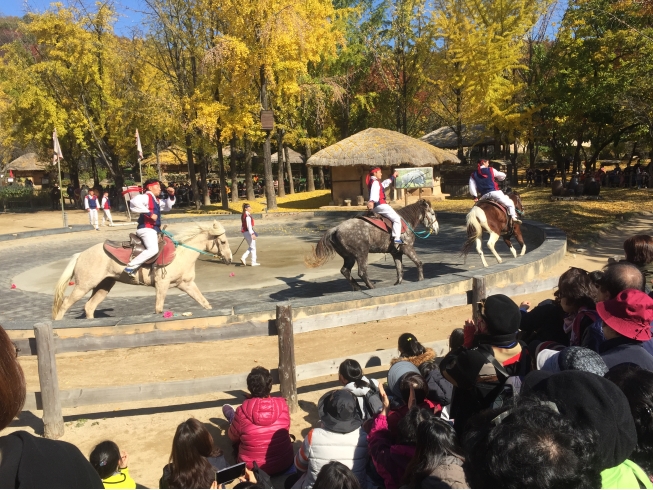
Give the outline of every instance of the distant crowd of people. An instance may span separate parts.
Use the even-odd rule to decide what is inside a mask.
[[[610,187],[635,188],[640,189],[649,187],[649,179],[648,166],[642,164],[638,162],[633,165],[629,164],[622,168],[620,164],[616,164],[612,170],[607,170],[603,164],[596,170],[587,169],[586,171],[578,173],[567,173],[568,178],[576,179],[580,185],[591,179],[597,182],[603,187]],[[555,180],[561,178],[561,172],[555,166],[548,169],[528,168],[525,175],[527,186],[551,186]]]

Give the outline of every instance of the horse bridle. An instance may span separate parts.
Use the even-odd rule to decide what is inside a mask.
[[[226,232],[224,232],[217,235],[216,235],[213,241],[213,245],[210,249],[210,251],[213,247],[214,245],[217,250],[217,254],[212,254],[214,258],[219,258],[226,259],[226,258],[223,254],[219,245],[218,244],[218,239],[222,236],[226,234]]]

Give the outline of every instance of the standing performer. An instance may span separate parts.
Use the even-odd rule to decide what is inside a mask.
[[[469,181],[469,192],[477,201],[480,194],[481,199],[488,198],[494,198],[506,207],[514,223],[523,223],[517,216],[514,202],[501,191],[496,180],[502,181],[506,178],[506,174],[495,169],[489,166],[489,160],[479,160],[477,170],[471,174]]]
[[[109,192],[105,190],[101,204],[101,207],[104,213],[102,221],[102,226],[104,226],[106,219],[109,223],[109,226],[114,226],[112,221],[111,208],[109,196]]]
[[[261,264],[257,262],[256,241],[258,235],[254,230],[255,222],[251,215],[251,206],[246,202],[243,206],[243,212],[241,218],[242,228],[241,226],[241,231],[244,235],[244,237],[248,244],[248,249],[245,251],[240,260],[242,264],[246,266],[246,259],[251,253],[251,266],[258,266]]]
[[[84,206],[89,215],[89,221],[92,226],[99,232],[98,221],[98,202],[94,189],[90,189],[84,199]]]
[[[148,260],[158,253],[158,235],[161,231],[161,211],[170,211],[175,203],[174,188],[170,187],[167,188],[168,198],[159,200],[161,192],[161,186],[159,181],[155,179],[148,179],[144,184],[144,189],[146,189],[146,193],[133,199],[134,203],[129,205],[132,211],[140,213],[136,234],[142,240],[145,250],[131,260],[124,270],[128,275],[134,277],[139,267]]]
[[[393,173],[390,178],[381,182],[382,171],[380,167],[376,167],[371,170],[366,178],[366,182],[369,192],[369,200],[367,204],[367,208],[380,215],[386,217],[392,221],[392,236],[394,240],[395,248],[403,244],[401,237],[401,218],[391,206],[386,202],[385,189],[393,184],[398,174],[397,170]]]

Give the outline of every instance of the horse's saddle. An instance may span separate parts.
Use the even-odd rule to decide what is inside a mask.
[[[480,199],[474,204],[477,205],[477,206],[482,203],[486,203],[490,204],[494,206],[505,214],[508,215],[508,209],[500,202],[495,198],[493,197],[488,197],[486,198]]]
[[[391,233],[392,229],[392,221],[387,218],[377,214],[370,211],[366,214],[357,216],[357,218],[364,220],[384,231]],[[401,223],[401,234],[405,233],[407,230],[407,223],[402,218]]]
[[[130,240],[121,242],[117,241],[106,240],[103,245],[104,251],[112,258],[123,265],[127,265],[133,257],[138,255],[145,250],[142,239],[132,232],[129,236]],[[166,235],[158,234],[158,243],[159,249],[157,254],[146,262],[145,265],[153,265],[160,267],[167,266],[174,260],[176,252],[176,248],[173,242]]]

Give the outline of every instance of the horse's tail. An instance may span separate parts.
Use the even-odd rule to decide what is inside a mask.
[[[312,247],[312,251],[311,254],[304,257],[304,262],[307,267],[314,268],[321,266],[335,253],[335,249],[333,245],[333,236],[337,228],[332,228],[325,233],[316,246]]]
[[[74,270],[78,259],[81,253],[78,253],[73,255],[71,259],[62,273],[55,287],[54,300],[52,310],[52,316],[55,320],[63,303],[66,288],[70,280],[73,276]]]
[[[477,239],[481,238],[485,224],[487,227],[487,219],[483,210],[479,206],[474,206],[466,216],[467,238],[462,248],[461,255],[466,256],[474,245]]]

